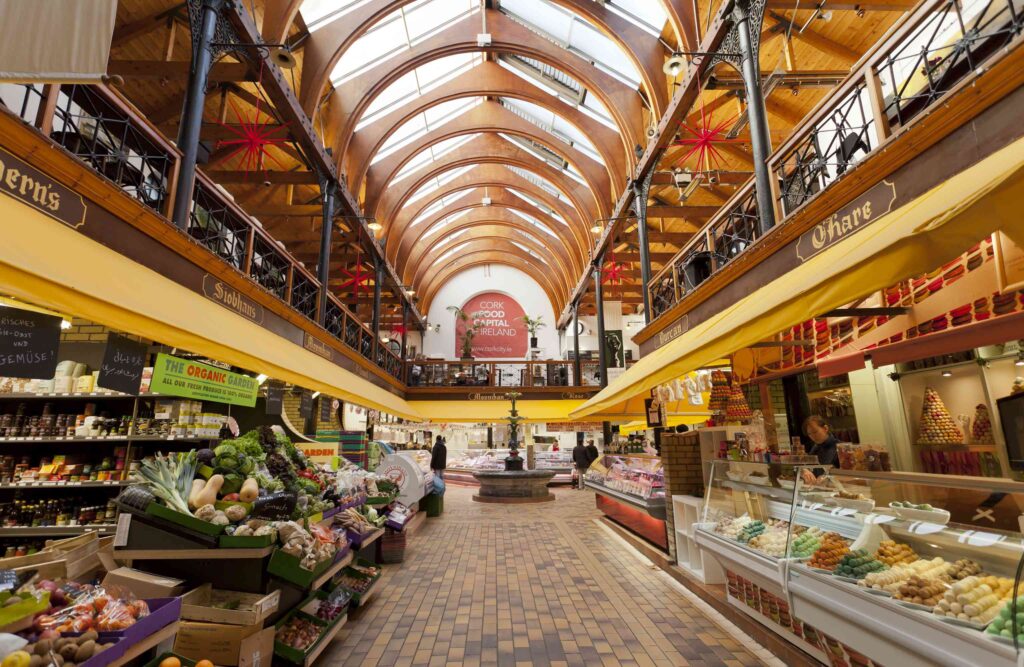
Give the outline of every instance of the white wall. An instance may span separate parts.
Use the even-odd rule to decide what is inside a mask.
[[[517,301],[531,317],[542,316],[546,326],[538,331],[538,343],[541,350],[541,359],[554,359],[558,357],[559,347],[555,313],[542,287],[531,277],[523,271],[507,266],[495,264],[473,267],[455,275],[441,288],[432,301],[428,315],[430,325],[441,324],[440,332],[431,331],[424,334],[422,350],[425,355],[457,360],[454,315],[446,310],[449,305],[462,306],[468,299],[482,292],[495,291],[506,294]]]
[[[636,361],[639,357],[639,347],[631,340],[643,327],[643,316],[622,314],[621,302],[615,301],[609,301],[604,304],[606,330],[622,329],[625,349],[632,351],[632,359]],[[598,350],[597,325],[596,316],[581,316],[579,320],[583,328],[579,344],[581,352]],[[571,324],[566,329],[566,333],[562,340],[562,352],[570,352],[573,348],[573,332]]]

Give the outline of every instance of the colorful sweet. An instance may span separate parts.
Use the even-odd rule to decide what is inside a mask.
[[[843,558],[849,551],[849,545],[847,541],[837,533],[827,533],[821,540],[821,545],[808,562],[808,566],[823,570],[833,571]]]
[[[731,422],[746,422],[750,420],[753,415],[741,388],[737,385],[732,385],[726,407],[726,421]]]
[[[980,625],[984,625],[995,619],[1004,602],[1012,598],[1013,586],[1013,579],[991,576],[982,577],[970,576],[953,584],[935,604],[933,610],[936,615],[953,617],[960,620]]]
[[[743,514],[743,516],[724,519],[715,524],[714,531],[715,532],[729,539],[736,539],[746,524],[753,520],[748,516]]]
[[[1013,639],[1014,622],[1016,622],[1017,642],[1024,643],[1024,596],[1018,596],[1015,601],[1007,600],[988,626],[986,632],[990,634],[1001,636],[1008,639]]]
[[[763,533],[766,529],[764,522],[757,520],[753,520],[746,524],[735,538],[737,541],[745,543],[749,542],[751,538],[755,537]]]
[[[894,599],[925,606],[934,607],[947,591],[947,585],[935,579],[927,579],[915,575],[907,579],[893,594]]]
[[[971,427],[971,439],[973,444],[993,444],[994,440],[991,419],[987,405],[978,403]]]
[[[794,538],[790,548],[790,556],[794,558],[806,558],[810,556],[819,549],[824,533],[820,528],[815,527],[811,527]]]
[[[954,421],[936,390],[931,387],[926,387],[923,400],[922,411],[917,442],[921,444],[959,444],[963,443],[964,436],[959,426]]]
[[[787,537],[787,532],[783,530],[774,529],[754,537],[749,541],[748,545],[752,548],[762,552],[771,557],[780,558],[784,556],[785,552]]]
[[[876,572],[888,569],[888,566],[873,557],[869,552],[864,549],[857,549],[846,554],[840,561],[834,570],[834,574],[857,579],[861,579],[868,574],[872,572]]]
[[[883,540],[880,544],[875,556],[878,560],[891,567],[896,565],[912,563],[920,558],[918,556],[909,545],[896,542],[892,540]]]
[[[930,560],[918,560],[908,564],[899,564],[887,570],[870,573],[858,584],[867,587],[885,591],[891,594],[896,592],[910,577],[915,576],[924,579],[944,580],[949,569],[950,565],[940,557],[936,557]]]
[[[969,577],[978,575],[982,576],[986,576],[981,566],[977,562],[970,559],[960,559],[953,563],[948,573],[951,581],[959,581]]]

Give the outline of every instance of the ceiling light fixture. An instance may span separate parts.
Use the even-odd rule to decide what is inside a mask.
[[[264,374],[259,374],[256,378],[258,385],[262,385],[268,378],[268,376]]]
[[[941,376],[944,377],[952,377],[953,374],[951,370],[946,369],[941,372]]]
[[[676,51],[672,55],[663,65],[663,72],[668,75],[674,77],[679,75],[687,63],[686,59],[681,52]]]
[[[602,231],[602,227],[599,223],[595,222],[591,228],[590,231],[595,234],[600,234]]]
[[[383,229],[383,226],[378,222],[374,220],[367,224],[368,229],[375,232]]]

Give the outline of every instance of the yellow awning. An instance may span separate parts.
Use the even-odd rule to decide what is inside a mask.
[[[710,412],[703,415],[669,415],[666,427],[674,427],[681,424],[690,425],[704,423],[710,416]],[[640,431],[644,431],[648,429],[647,423],[644,419],[643,421],[634,421],[624,424],[619,425],[619,431],[622,435]]]
[[[1019,211],[1024,200],[1024,138],[1018,140],[812,258],[786,274],[746,296],[641,360],[570,415],[574,419],[625,411],[630,401],[648,395],[651,388],[682,374],[762,340],[786,328],[915,275],[925,273],[960,255],[964,250],[1000,228],[1017,243],[1024,245],[1024,219]]]
[[[508,417],[511,404],[508,400],[489,401],[442,400],[411,400],[408,404],[424,419],[436,423],[459,422],[477,423],[482,422],[500,422]],[[569,421],[569,413],[583,404],[583,400],[556,400],[517,400],[517,409],[527,423]]]
[[[362,405],[410,419],[420,418],[404,399],[292,343],[73,230],[10,197],[0,195],[0,292],[64,313],[74,314],[115,329],[187,350]]]

